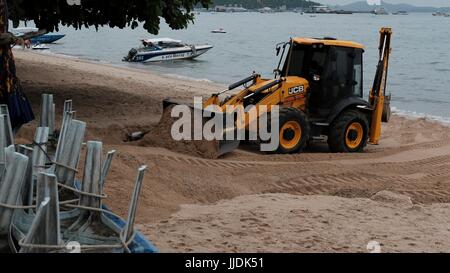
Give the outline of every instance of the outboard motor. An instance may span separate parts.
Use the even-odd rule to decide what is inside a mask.
[[[191,49],[192,53],[193,56],[197,55],[197,50],[195,45],[191,45]]]
[[[136,56],[138,52],[137,49],[134,48],[130,50],[127,57],[124,58],[124,61],[132,61],[135,56]]]

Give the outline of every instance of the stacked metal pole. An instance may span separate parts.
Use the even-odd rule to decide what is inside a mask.
[[[4,140],[6,144],[6,147],[14,144],[14,137],[12,129],[8,107],[7,105],[0,105],[0,116],[4,116],[3,121],[3,129],[5,132],[5,136],[4,134],[5,139]]]
[[[20,253],[37,253],[56,252],[56,249],[39,247],[40,245],[47,246],[61,246],[62,244],[60,227],[58,187],[55,175],[49,174],[41,173],[38,175],[37,190],[37,202],[38,206],[36,215],[28,233],[24,240],[25,247],[21,247]],[[30,247],[26,245],[36,245],[36,247]]]
[[[43,94],[42,96],[41,105],[40,126],[38,127],[48,127],[49,129],[50,138],[53,138],[55,130],[55,108],[54,99],[52,94]]]
[[[6,148],[6,171],[3,179],[0,185],[0,203],[6,206],[1,206],[0,207],[0,234],[4,233],[9,231],[9,226],[11,223],[12,217],[14,212],[13,208],[5,207],[8,206],[17,206],[19,201],[22,188],[25,178],[28,165],[28,157],[15,152],[14,146],[9,146],[11,147]]]
[[[44,94],[42,100],[41,127],[37,128],[32,145],[15,147],[7,109],[2,105],[0,115],[0,252],[9,246],[12,252],[33,253],[60,252],[67,251],[64,244],[74,241],[81,245],[89,252],[122,252],[143,251],[156,252],[155,248],[141,236],[140,240],[135,240],[136,233],[135,228],[136,214],[146,166],[142,166],[139,170],[126,222],[105,207],[102,201],[105,197],[103,189],[116,151],[110,151],[103,160],[103,143],[98,141],[89,141],[86,145],[86,155],[81,182],[75,180],[86,130],[86,123],[74,119],[72,100],[65,101],[62,124],[54,154],[48,151],[49,141],[56,140],[54,118],[55,109],[52,95]]]

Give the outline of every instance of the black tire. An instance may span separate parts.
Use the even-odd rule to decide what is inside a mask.
[[[307,145],[310,135],[310,125],[307,117],[302,111],[295,108],[288,107],[281,107],[279,115],[279,131],[280,140],[278,148],[274,153],[283,154],[288,154],[297,153],[303,151]],[[283,142],[281,138],[284,136],[286,137],[291,132],[285,132],[289,129],[285,129],[284,132],[281,132],[284,126],[293,123],[291,124],[297,123],[300,129],[300,137],[298,141],[295,141],[296,133],[294,131],[294,136],[292,140],[294,145],[287,146],[283,146]],[[269,117],[268,125],[270,129],[271,121]]]
[[[349,110],[344,112],[334,121],[330,127],[330,132],[328,138],[328,144],[331,152],[338,153],[351,153],[362,152],[367,145],[369,128],[367,116],[358,110]]]

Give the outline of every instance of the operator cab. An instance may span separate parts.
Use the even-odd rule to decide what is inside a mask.
[[[307,104],[307,110],[312,117],[319,118],[327,118],[335,105],[341,101],[351,97],[363,98],[363,60],[362,56],[364,52],[363,46],[353,42],[341,41],[331,38],[324,38],[323,40],[315,39],[296,38],[291,40],[290,47],[281,75],[286,76],[297,76],[308,80],[310,87]]]

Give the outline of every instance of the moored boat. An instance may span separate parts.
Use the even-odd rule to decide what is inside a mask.
[[[49,45],[43,44],[37,43],[37,44],[31,46],[32,49],[35,50],[48,50],[51,49],[47,46]]]
[[[450,14],[448,13],[443,12],[439,11],[436,12],[431,15],[435,16],[450,17]]]
[[[17,28],[11,29],[11,33],[18,37],[21,37],[28,33],[38,32],[39,30],[38,28],[30,27],[21,27]]]
[[[179,40],[175,40],[170,38],[160,38],[158,39],[148,39],[142,40],[143,46],[139,48],[135,48],[131,49],[126,57],[124,57],[123,61],[132,62],[154,62],[171,60],[188,59],[193,59],[205,53],[214,47],[211,45],[192,45],[186,44]]]
[[[65,37],[67,35],[61,34],[42,34],[44,35],[40,35],[33,38],[31,38],[31,43],[35,45],[40,44],[48,44],[53,43]],[[39,30],[38,28],[30,27],[22,27],[18,28],[11,29],[11,33],[18,37],[22,37],[27,34],[35,32],[38,32]]]
[[[389,15],[389,12],[387,11],[382,7],[381,8],[375,9],[372,13],[372,14],[379,15]]]
[[[405,11],[398,11],[391,14],[395,15],[409,15],[409,13]]]
[[[212,33],[223,34],[227,33],[223,28],[219,28],[221,29],[218,29],[211,31]]]
[[[53,43],[65,37],[65,35],[63,34],[44,34],[46,35],[39,36],[31,39],[32,44],[48,44]]]

